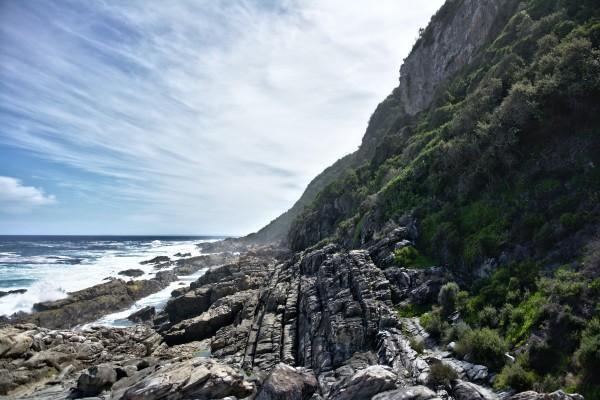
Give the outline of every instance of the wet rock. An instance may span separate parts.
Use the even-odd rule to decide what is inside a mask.
[[[170,261],[170,258],[167,256],[158,256],[148,260],[142,261],[139,263],[143,265],[148,264],[156,264]]]
[[[309,400],[318,387],[318,383],[313,373],[307,370],[292,367],[285,364],[278,364],[263,383],[261,388],[255,400]]]
[[[138,277],[144,275],[144,271],[140,269],[126,269],[128,270],[124,270],[117,273],[120,275],[122,275],[130,277]]]
[[[179,252],[173,255],[176,257],[191,257],[191,253],[189,252],[183,253]]]
[[[427,400],[436,398],[437,394],[426,386],[411,386],[413,387],[408,387],[385,392],[378,394],[371,399],[373,400]]]
[[[77,383],[77,391],[83,396],[92,396],[100,394],[101,392],[110,388],[117,380],[117,371],[111,365],[99,365],[90,368],[79,376]]]
[[[16,289],[14,290],[4,291],[0,291],[0,297],[3,297],[12,294],[23,294],[27,292],[27,289]]]
[[[134,322],[147,322],[152,320],[156,314],[155,307],[151,306],[146,306],[128,316],[127,319]]]

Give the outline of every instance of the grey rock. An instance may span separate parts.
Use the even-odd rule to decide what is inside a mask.
[[[435,398],[437,394],[426,386],[411,386],[413,387],[408,387],[385,392],[378,394],[371,399],[373,400],[427,400]]]
[[[128,316],[127,319],[134,322],[144,322],[151,321],[154,317],[156,313],[155,308],[152,306],[146,306]]]
[[[140,269],[126,269],[128,270],[124,270],[117,273],[120,275],[122,275],[130,277],[138,277],[144,275],[144,271]]]
[[[278,364],[271,372],[263,384],[255,400],[309,400],[318,388],[318,383],[313,373],[310,371],[292,367],[285,364]]]
[[[110,365],[100,365],[89,368],[88,370],[81,374],[77,382],[77,389],[79,393],[85,396],[92,396],[100,394],[101,392],[110,388],[117,380],[117,371]]]
[[[362,399],[367,399],[381,392],[396,388],[396,384],[397,376],[388,369],[380,365],[374,365],[361,370],[356,373],[345,382],[333,390],[329,399],[339,400]]]
[[[494,400],[498,398],[492,391],[488,389],[473,383],[465,381],[458,380],[453,382],[452,393],[453,397],[457,400]]]

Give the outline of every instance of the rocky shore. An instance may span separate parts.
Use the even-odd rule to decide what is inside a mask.
[[[145,310],[133,320],[146,323],[125,329],[98,327],[81,330],[49,329],[59,326],[69,326],[103,309],[132,301],[131,283],[116,280],[73,294],[67,299],[40,306],[27,323],[7,325],[0,329],[0,392],[10,398],[39,399],[85,398],[138,399],[378,399],[550,399],[578,399],[582,396],[561,393],[494,393],[489,386],[494,377],[486,366],[473,364],[436,345],[422,328],[417,319],[397,317],[396,306],[404,301],[417,303],[436,296],[440,286],[450,278],[444,268],[413,270],[389,265],[389,257],[396,248],[410,244],[410,229],[397,227],[361,250],[347,250],[336,244],[323,245],[295,254],[270,246],[250,246],[234,260],[229,252],[184,262],[177,266],[187,271],[210,262],[219,262],[188,287],[175,290],[164,311]],[[134,293],[143,293],[146,286],[169,282],[176,272],[163,271],[153,284],[133,282],[141,287]],[[443,381],[437,376],[441,365],[454,370],[453,378]],[[122,302],[98,301],[114,291]],[[416,338],[425,345],[419,354],[411,344]]]

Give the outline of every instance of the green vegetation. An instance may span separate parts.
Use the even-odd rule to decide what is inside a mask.
[[[499,370],[504,365],[505,355],[508,349],[506,344],[497,331],[488,328],[476,329],[466,332],[461,339],[457,342],[455,352],[463,357],[469,355],[470,359],[477,363],[486,365],[495,370]]]
[[[395,262],[400,266],[407,268],[425,268],[434,265],[432,261],[426,257],[422,255],[412,246],[406,246],[396,250],[394,253]]]
[[[441,362],[431,365],[430,372],[428,378],[428,384],[433,387],[442,386],[449,386],[451,381],[458,378],[458,375],[454,369],[450,366]]]
[[[400,316],[419,316],[423,326],[432,337],[447,342],[456,341],[456,352],[499,372],[496,386],[522,389],[551,390],[560,387],[580,392],[588,399],[600,399],[600,359],[600,127],[600,2],[593,0],[524,0],[472,62],[441,85],[430,107],[413,117],[402,113],[402,100],[397,89],[381,103],[371,118],[361,156],[366,161],[327,186],[293,223],[289,238],[294,249],[303,249],[331,236],[348,247],[359,247],[375,239],[383,228],[411,217],[416,222],[419,235],[414,246],[404,247],[394,253],[396,265],[411,268],[446,265],[462,289],[453,282],[444,286],[434,307],[404,305],[397,311]],[[433,19],[443,23],[461,1],[449,1]],[[503,365],[506,350],[523,355],[515,364]],[[415,48],[434,40],[431,29],[424,29]],[[447,318],[457,310],[464,322],[452,325]]]

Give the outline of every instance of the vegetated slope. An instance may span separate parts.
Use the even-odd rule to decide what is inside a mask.
[[[416,221],[419,234],[416,247],[423,255],[419,260],[430,259],[452,271],[463,288],[456,306],[467,323],[481,335],[472,336],[482,341],[499,336],[521,356],[501,373],[497,384],[549,390],[556,386],[579,389],[592,399],[600,397],[600,246],[600,2],[589,0],[476,1],[448,1],[426,28],[403,66],[401,84],[374,112],[361,149],[362,157],[330,182],[292,222],[287,240],[294,251],[335,239],[349,248],[363,247],[374,240],[386,226],[408,220]],[[398,259],[409,263],[419,254],[398,254]],[[436,309],[425,316],[425,321],[440,320]],[[461,22],[478,20],[472,28],[460,30]],[[456,53],[457,49],[470,49],[469,53]]]

